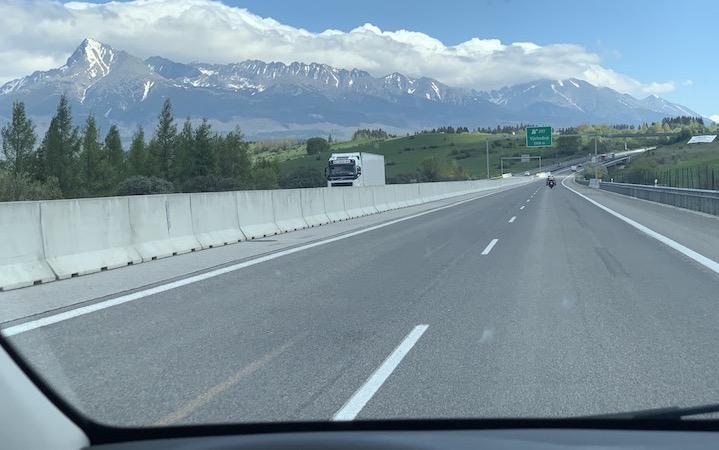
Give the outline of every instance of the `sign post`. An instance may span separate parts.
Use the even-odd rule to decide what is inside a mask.
[[[552,128],[547,126],[548,127],[527,127],[526,132],[526,147],[530,148],[543,147],[552,147]]]

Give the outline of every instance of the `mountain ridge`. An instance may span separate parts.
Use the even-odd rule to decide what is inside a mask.
[[[144,60],[88,37],[71,54],[63,66],[45,71],[38,71],[0,86],[0,98],[25,101],[28,113],[42,121],[53,113],[59,94],[66,93],[76,115],[81,118],[92,112],[98,117],[101,127],[115,121],[128,133],[138,124],[151,127],[163,98],[171,98],[177,116],[207,117],[220,131],[239,125],[251,136],[278,135],[349,134],[355,128],[380,127],[399,132],[446,124],[472,127],[522,123],[532,123],[565,126],[596,122],[635,124],[660,120],[667,116],[687,115],[700,116],[690,109],[655,96],[640,99],[575,78],[560,80],[537,80],[490,91],[453,87],[429,77],[412,77],[396,72],[378,78],[363,70],[338,68],[320,63],[244,61],[236,63],[218,64],[200,62],[182,63],[160,56],[152,56]],[[0,116],[8,117],[7,102],[1,102]]]

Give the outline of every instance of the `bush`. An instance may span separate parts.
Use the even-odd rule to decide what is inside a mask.
[[[174,192],[174,185],[169,181],[158,177],[132,176],[119,183],[115,190],[115,194],[123,196],[130,195],[138,195],[161,194],[170,193]]]
[[[25,173],[21,173],[17,175],[4,171],[0,171],[0,201],[46,200],[63,198],[58,179],[54,177],[50,177],[47,181],[43,182],[31,179],[29,175]]]
[[[417,182],[417,174],[411,173],[402,173],[391,177],[387,177],[387,184],[406,184],[413,183]]]
[[[217,192],[237,190],[239,188],[238,184],[234,179],[221,177],[213,175],[207,176],[198,176],[190,179],[183,183],[182,188],[183,192]]]
[[[313,168],[299,167],[284,175],[280,181],[280,187],[284,189],[302,188],[321,187],[325,187],[327,182],[323,174],[318,170]]]
[[[330,146],[327,140],[319,137],[314,137],[316,138],[311,138],[307,140],[306,145],[306,153],[309,155],[316,154],[329,151]]]

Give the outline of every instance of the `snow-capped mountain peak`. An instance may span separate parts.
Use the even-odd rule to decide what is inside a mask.
[[[97,115],[102,127],[114,122],[131,129],[136,123],[151,127],[163,98],[170,98],[179,117],[206,117],[220,124],[263,127],[269,126],[288,134],[304,128],[314,133],[335,128],[355,128],[364,124],[407,130],[450,124],[472,127],[513,123],[544,123],[556,126],[569,126],[581,123],[639,123],[660,120],[664,117],[681,115],[698,116],[689,109],[655,96],[640,99],[575,78],[556,80],[540,79],[487,92],[448,86],[433,78],[409,76],[396,72],[376,78],[364,70],[337,68],[323,63],[245,61],[227,64],[194,62],[180,63],[157,55],[143,60],[93,39],[84,39],[61,68],[38,72],[9,82],[0,87],[0,121],[9,116],[9,107],[15,99],[24,101],[30,115],[49,117],[56,106],[58,94],[66,94],[79,118],[91,112]]]
[[[91,38],[85,38],[82,42],[68,59],[64,67],[68,69],[80,65],[85,66],[87,73],[90,78],[104,77],[110,73],[111,67],[116,58],[116,53],[111,47]]]

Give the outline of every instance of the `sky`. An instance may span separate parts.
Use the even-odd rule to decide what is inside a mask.
[[[158,0],[58,2],[46,0],[0,0],[0,82],[61,65],[84,37],[91,37],[141,57],[159,55],[183,62],[197,61],[220,63],[248,60],[318,62],[349,69],[357,67],[379,77],[396,71],[412,76],[430,76],[450,85],[486,90],[541,78],[563,79],[575,77],[639,97],[655,94],[684,105],[704,115],[719,119],[719,60],[716,56],[718,2],[710,0],[680,3],[675,1],[605,1],[453,0],[432,1],[370,0],[355,1],[327,0]]]

